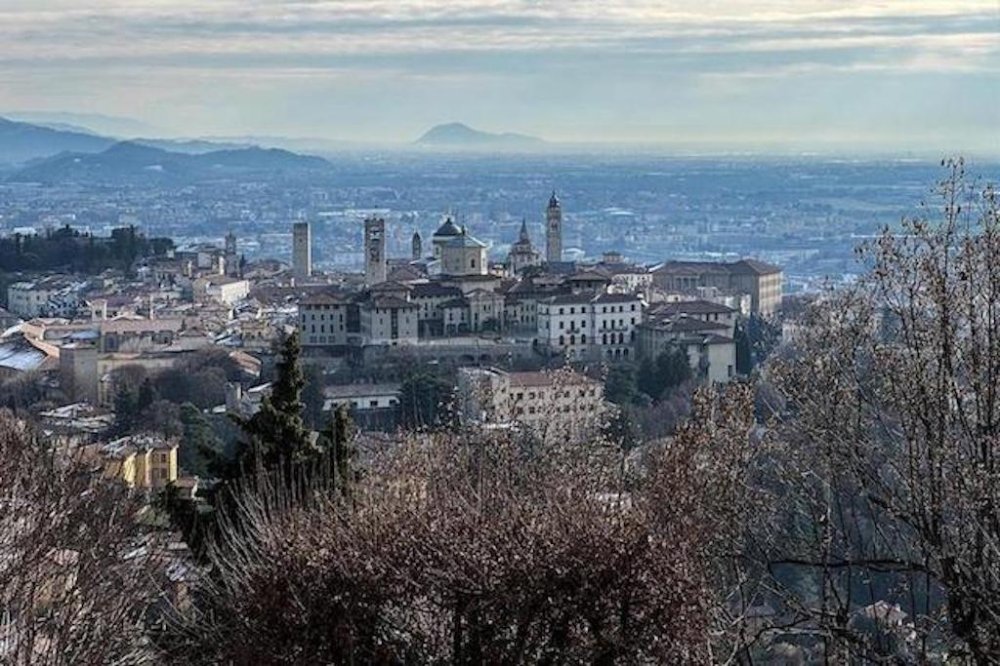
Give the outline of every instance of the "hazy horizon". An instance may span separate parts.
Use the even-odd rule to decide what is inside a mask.
[[[160,137],[280,136],[390,145],[411,142],[433,125],[460,121],[483,131],[527,133],[557,144],[672,147],[692,152],[784,152],[1000,155],[996,118],[1000,94],[1000,4],[997,0],[921,1],[866,7],[863,3],[826,0],[756,3],[750,12],[739,2],[642,2],[431,0],[422,2],[285,0],[200,3],[189,0],[107,0],[90,9],[69,0],[0,0],[0,112],[120,116]]]

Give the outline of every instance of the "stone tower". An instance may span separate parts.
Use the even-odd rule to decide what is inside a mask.
[[[415,261],[422,259],[422,239],[419,233],[419,231],[415,231],[412,238],[412,259]]]
[[[224,253],[225,269],[225,274],[232,277],[238,277],[239,273],[239,258],[237,252],[237,236],[230,230],[225,237]]]
[[[387,277],[386,236],[386,227],[384,219],[372,216],[364,221],[365,274],[365,285],[370,286],[385,282]]]
[[[297,222],[293,224],[293,254],[292,258],[293,272],[294,277],[298,279],[308,278],[311,274],[312,269],[311,264],[311,237],[310,226],[308,222]]]
[[[562,259],[562,213],[560,203],[556,195],[555,191],[553,191],[546,210],[546,237],[547,241],[546,248],[546,259],[548,263],[560,262]]]

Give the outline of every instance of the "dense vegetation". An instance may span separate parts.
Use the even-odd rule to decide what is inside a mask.
[[[82,233],[67,225],[38,236],[16,234],[0,238],[0,264],[5,272],[67,272],[87,274],[95,274],[107,269],[129,270],[138,258],[150,256],[161,256],[174,246],[170,238],[147,238],[131,226],[113,229],[110,237],[104,238]]]

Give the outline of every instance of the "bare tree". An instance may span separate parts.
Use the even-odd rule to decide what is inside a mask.
[[[6,664],[137,664],[152,660],[145,639],[145,616],[159,596],[160,582],[157,565],[137,531],[135,517],[140,505],[126,490],[64,450],[39,440],[9,413],[0,413],[0,520],[0,661]]]
[[[240,501],[241,518],[224,527],[211,555],[216,576],[201,589],[199,609],[178,629],[171,655],[185,663],[508,663],[703,663],[714,658],[715,630],[730,622],[716,613],[722,600],[716,588],[740,531],[753,413],[749,389],[735,386],[725,409],[708,392],[698,398],[698,419],[669,443],[647,452],[643,466],[630,465],[614,441],[570,442],[565,438],[529,437],[505,429],[407,434],[390,449],[378,452],[354,488],[349,502],[317,485],[294,490],[260,483]]]
[[[860,609],[887,605],[906,618],[891,657],[909,653],[922,659],[965,652],[978,664],[995,663],[1000,657],[1000,221],[995,190],[968,182],[961,159],[946,162],[947,175],[936,190],[941,199],[940,219],[906,218],[900,231],[887,230],[861,253],[872,268],[853,288],[828,295],[812,306],[793,353],[767,370],[787,400],[777,431],[787,448],[773,486],[785,494],[788,511],[781,535],[766,547],[788,607],[822,639],[827,655],[879,657],[879,648],[853,629]]]

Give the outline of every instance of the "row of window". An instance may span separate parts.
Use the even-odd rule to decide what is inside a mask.
[[[515,415],[521,415],[528,414],[560,412],[566,413],[575,412],[583,412],[585,411],[592,412],[596,410],[596,406],[592,404],[578,406],[574,405],[557,406],[548,409],[542,408],[537,408],[534,406],[529,406],[526,410],[522,407],[515,408]]]
[[[610,306],[604,305],[606,306],[601,306],[601,313],[618,312],[622,313],[626,311],[624,305],[619,305],[616,310],[614,305]],[[579,311],[582,315],[588,313],[587,306],[580,306]],[[561,315],[566,314],[566,307],[560,306],[557,313]],[[631,303],[629,307],[629,311],[636,311],[637,307],[637,303]],[[576,306],[570,306],[568,309],[570,314],[576,314]],[[594,313],[597,313],[597,306],[594,306]]]

